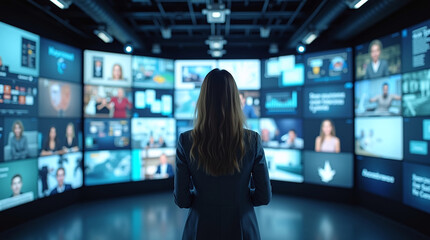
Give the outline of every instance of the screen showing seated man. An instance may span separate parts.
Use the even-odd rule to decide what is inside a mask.
[[[123,182],[127,182],[131,180],[131,154],[130,150],[117,150],[113,151],[112,150],[108,151],[89,151],[85,152],[85,185],[89,186]]]
[[[216,60],[175,60],[175,88],[180,89],[184,89],[199,88],[203,82],[206,75],[213,69],[217,67],[217,63]]]
[[[390,116],[401,115],[401,101],[402,97],[401,90],[401,75],[394,75],[392,76],[369,80],[359,81],[355,82],[355,110],[356,116]]]
[[[302,162],[301,151],[297,150],[293,150],[277,149],[265,148],[265,153],[269,175],[270,179],[291,182],[303,182],[303,175],[302,168],[303,170]]]
[[[98,150],[121,149],[130,149],[130,140],[131,136],[130,129],[130,119],[121,119],[117,120],[107,119],[85,119],[85,150]]]
[[[353,136],[353,119],[336,119],[326,118],[324,119],[305,119],[303,124],[304,136],[304,149],[319,152],[337,153],[344,152],[353,152],[353,145],[350,140]]]
[[[62,155],[57,155],[44,157],[40,157],[38,161],[39,181],[38,179],[39,198],[50,196],[81,187],[83,183],[83,172],[82,165],[83,163],[82,152],[75,152]]]
[[[260,95],[259,91],[239,91],[239,95],[241,103],[241,107],[243,111],[244,115],[246,119],[254,118],[258,118],[260,115]]]
[[[302,120],[300,119],[288,118],[290,119],[281,119],[261,118],[259,122],[259,126],[262,143],[264,148],[279,148],[302,149],[304,145],[302,130]]]
[[[130,55],[113,53],[85,50],[84,53],[84,83],[87,84],[115,86],[126,87],[131,87],[132,82],[131,57]]]
[[[353,84],[350,82],[338,85],[326,85],[314,87],[304,87],[304,118],[348,118],[353,116],[352,103],[352,92]]]
[[[58,155],[80,151],[82,148],[82,140],[81,119],[57,119],[43,118],[38,120],[39,128],[38,126],[39,134],[38,138],[42,140],[39,144],[39,156],[45,156]]]
[[[176,120],[171,118],[133,118],[131,124],[132,122],[132,149],[146,149],[155,148],[176,147]]]
[[[18,79],[30,81],[35,77],[39,77],[39,59],[40,37],[37,35],[14,27],[4,23],[0,22],[0,32],[2,33],[2,37],[0,40],[0,57],[1,61],[0,74],[0,78],[5,78]]]
[[[311,84],[315,83],[334,82],[345,82],[352,81],[352,48],[347,48],[345,49],[341,49],[315,53],[305,55],[306,57],[306,83]]]
[[[152,148],[150,149],[136,149],[132,150],[133,154],[132,160],[133,168],[132,179],[136,181],[154,179],[159,179],[170,178],[174,177],[175,171],[176,148]]]
[[[114,87],[97,86],[89,85],[84,85],[84,111],[85,117],[117,118],[127,118],[131,117],[132,107],[133,107],[132,100],[132,92],[130,88]]]
[[[430,68],[430,49],[428,46],[428,41],[430,33],[430,20],[429,20],[416,25],[402,31],[402,66],[403,72],[407,72]]]
[[[430,116],[430,69],[424,70],[403,74],[402,92],[403,94],[403,115],[408,117],[423,116]]]
[[[134,106],[133,117],[173,117],[173,90],[161,89],[134,89],[133,94],[134,92]]]
[[[29,159],[25,160],[4,163],[0,163],[0,211],[20,205],[34,200],[38,198],[37,191],[37,180],[38,176],[37,167],[37,159]]]
[[[163,89],[173,89],[174,85],[174,60],[170,59],[154,58],[150,57],[138,56],[132,56],[133,86],[135,87]]]
[[[430,164],[430,117],[426,118],[403,118],[404,136],[404,160],[414,162],[426,164]]]
[[[361,117],[359,118],[355,118],[355,153],[359,155],[397,160],[403,160],[403,122],[401,117]]]
[[[304,177],[305,183],[309,183],[321,185],[340,187],[347,188],[352,188],[353,186],[354,173],[353,172],[354,162],[354,158],[352,153],[344,153],[334,154],[322,152],[305,151],[303,152],[304,170]]]
[[[399,33],[395,33],[391,35],[383,38],[381,38],[372,40],[370,43],[361,44],[356,47],[355,64],[356,62],[356,79],[368,79],[385,77],[389,75],[397,74],[401,72],[401,38]]]
[[[80,84],[75,84],[67,82],[46,79],[44,78],[39,78],[39,91],[40,95],[39,100],[39,116],[46,117],[81,117],[82,97],[82,88]]]
[[[30,158],[34,158],[38,156],[38,122],[36,118],[4,118],[4,127],[3,131],[4,135],[4,156],[3,161],[9,161],[20,160]]]
[[[82,75],[82,52],[80,49],[44,38],[41,38],[40,49],[40,76],[46,78],[72,82],[81,83]]]
[[[263,62],[263,73],[261,85],[262,89],[273,89],[285,87],[298,86],[303,85],[305,80],[305,69],[304,64],[303,55],[285,55],[287,56],[282,56],[268,59]]]
[[[260,67],[260,60],[256,59],[243,59],[239,60],[218,60],[218,68],[223,69],[227,71],[232,75],[236,82],[238,89],[243,90],[259,90],[260,88],[261,77],[260,76],[261,72]]]
[[[262,91],[261,96],[262,116],[270,117],[275,116],[300,116],[301,112],[301,106],[302,102],[301,93],[301,87],[291,88],[279,90],[268,90]]]
[[[180,119],[193,119],[198,98],[200,93],[200,89],[193,89],[191,90],[175,90],[175,97],[174,95],[175,107],[174,111],[175,115],[175,118]]]

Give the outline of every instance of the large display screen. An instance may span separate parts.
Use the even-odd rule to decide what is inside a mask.
[[[270,89],[287,87],[304,85],[305,79],[305,68],[302,55],[288,55],[284,56],[276,57],[262,61],[262,73],[261,88],[266,89]]]
[[[43,38],[37,35],[0,22],[0,31],[3,35],[0,39],[0,205],[0,211],[7,209],[45,197],[82,187],[83,178],[83,165],[82,151],[83,136],[81,127],[82,123],[82,55],[79,49]]]
[[[430,20],[409,28],[402,31],[402,46],[403,50],[402,55],[402,66],[403,72],[407,72],[430,68],[430,49],[429,45],[430,31]]]
[[[254,59],[256,60],[218,60],[218,68],[226,70],[231,73],[236,82],[237,87],[241,90],[245,89],[250,90],[259,90],[260,88],[261,82],[260,60]]]
[[[170,59],[165,59],[148,57],[138,56],[132,56],[133,87],[150,88],[154,88],[173,89],[174,85],[174,61]]]

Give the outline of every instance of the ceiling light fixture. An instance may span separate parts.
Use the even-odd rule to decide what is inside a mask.
[[[163,38],[166,39],[170,39],[172,37],[171,30],[170,28],[166,27],[165,27],[161,29],[161,33]]]
[[[303,39],[303,43],[307,45],[311,44],[318,36],[319,35],[315,32],[309,32]]]
[[[224,40],[222,36],[210,36],[208,40],[205,41],[205,44],[209,45],[209,48],[214,50],[219,49],[223,49],[224,45],[228,42],[225,40]]]
[[[277,54],[279,51],[278,45],[274,43],[272,43],[271,45],[270,43],[269,52],[271,54]]]
[[[202,12],[203,14],[207,15],[207,19],[208,23],[225,23],[225,19],[226,15],[230,14],[230,9],[225,9],[225,5],[223,4],[208,4],[206,9],[203,9]]]
[[[124,45],[124,51],[125,53],[130,54],[132,53],[134,49],[131,43],[128,43]]]
[[[217,58],[221,58],[225,53],[226,55],[226,51],[224,50],[208,50],[208,55],[209,53],[212,57]]]
[[[112,43],[114,39],[113,38],[107,31],[103,29],[103,27],[100,28],[95,30],[94,29],[94,34],[98,36],[103,42],[108,43]]]
[[[260,37],[263,38],[268,38],[270,35],[271,29],[268,27],[260,27]]]
[[[155,54],[160,54],[161,52],[161,48],[160,44],[153,44],[152,47],[152,53]]]
[[[367,0],[346,0],[346,4],[350,7],[348,8],[354,9],[358,9],[362,6],[367,2],[369,1]]]
[[[299,44],[296,49],[299,54],[301,54],[305,52],[306,50],[306,49],[305,45],[301,44]]]
[[[67,9],[72,3],[72,1],[68,0],[49,0],[54,4],[59,8],[62,9]]]

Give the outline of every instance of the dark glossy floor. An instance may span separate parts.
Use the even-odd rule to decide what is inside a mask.
[[[171,192],[114,199],[78,204],[34,220],[0,235],[0,239],[42,239],[46,240],[57,239],[66,239],[77,240],[81,239],[102,240],[136,239],[161,240],[180,239],[187,214],[187,210],[177,208],[174,204]],[[356,239],[364,240],[381,239],[430,239],[402,225],[361,208],[347,205],[280,195],[274,195],[273,199],[269,206],[256,208],[261,234],[263,240],[286,239],[290,240],[301,239],[319,240]]]

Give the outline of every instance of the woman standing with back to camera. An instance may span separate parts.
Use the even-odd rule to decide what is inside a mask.
[[[174,192],[175,202],[180,208],[190,208],[182,239],[202,239],[206,240],[215,239],[260,239],[258,224],[254,210],[254,206],[267,205],[271,199],[271,188],[265,156],[262,146],[260,136],[255,132],[244,128],[245,122],[238,90],[234,79],[230,73],[224,70],[215,69],[207,74],[202,85],[196,108],[196,119],[194,129],[180,134],[177,147],[176,168]]]

